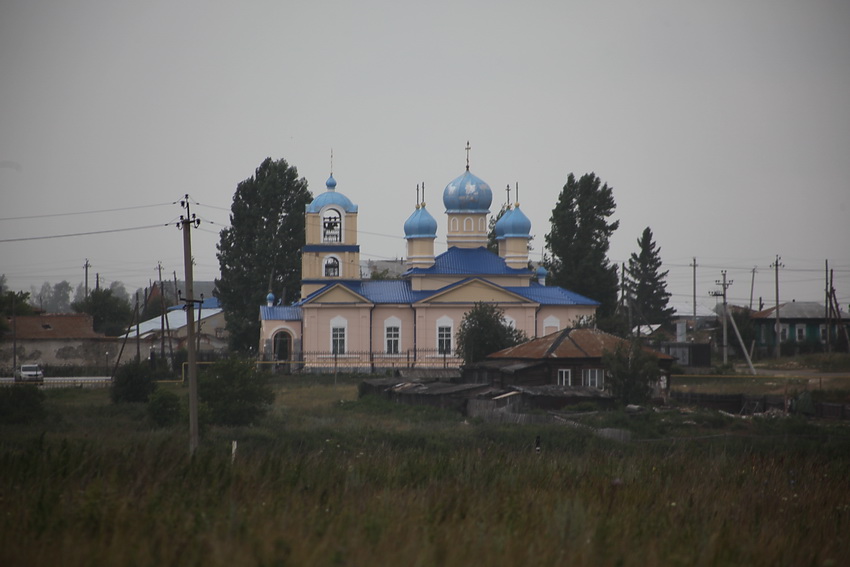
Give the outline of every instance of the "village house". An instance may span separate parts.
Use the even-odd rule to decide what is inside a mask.
[[[602,359],[606,352],[614,353],[618,348],[629,346],[629,341],[594,328],[566,328],[561,330],[488,355],[484,361],[463,368],[463,380],[467,382],[488,383],[503,386],[543,386],[552,385],[573,388],[590,388],[600,391],[606,390],[606,374]],[[662,381],[668,377],[674,358],[669,355],[644,347],[645,351],[654,355],[658,360]]]
[[[793,302],[781,303],[778,310],[779,322],[779,336],[780,344],[784,344],[796,352],[825,350],[828,340],[833,349],[847,350],[847,325],[850,319],[846,313],[841,312],[837,318],[834,314],[830,319],[824,305],[817,302]],[[764,354],[770,354],[776,345],[777,335],[776,328],[777,308],[774,306],[752,314],[751,318],[756,328],[756,347]]]
[[[18,365],[26,363],[57,367],[72,366],[106,367],[110,360],[114,361],[121,343],[120,339],[108,337],[93,330],[93,320],[89,314],[45,314],[26,316],[8,317],[8,326],[10,331],[0,344],[0,362],[6,374],[11,375],[15,358]],[[13,349],[17,350],[17,357],[13,356]]]

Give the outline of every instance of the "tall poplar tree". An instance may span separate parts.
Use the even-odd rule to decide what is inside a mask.
[[[600,306],[597,310],[597,322],[599,327],[607,330],[616,308],[618,288],[617,265],[611,265],[607,257],[610,237],[619,225],[619,221],[608,222],[616,207],[612,193],[612,188],[605,184],[593,173],[586,174],[577,180],[571,172],[550,218],[551,230],[545,238],[548,255],[546,263],[552,283],[600,302]]]
[[[662,263],[660,256],[660,249],[654,241],[650,227],[646,227],[638,240],[639,252],[630,255],[626,277],[626,286],[633,306],[637,312],[638,317],[635,323],[660,324],[669,324],[675,312],[672,307],[668,307],[669,299],[671,295],[666,288],[666,279],[668,271],[661,271]]]
[[[238,184],[231,208],[230,227],[223,229],[217,246],[221,277],[216,282],[216,294],[224,311],[231,349],[248,353],[257,347],[259,339],[258,311],[270,291],[289,303],[299,298],[301,274],[301,250],[305,243],[305,208],[313,200],[306,179],[298,177],[298,171],[283,159],[275,161],[267,157],[251,177]]]

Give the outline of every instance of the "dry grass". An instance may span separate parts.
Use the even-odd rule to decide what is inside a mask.
[[[583,432],[551,426],[497,426],[465,422],[461,417],[431,409],[401,407],[373,399],[357,401],[354,381],[313,386],[292,382],[279,388],[277,411],[261,427],[210,430],[194,459],[186,457],[187,440],[183,430],[151,431],[135,406],[118,411],[93,391],[51,395],[51,421],[37,428],[0,431],[0,565],[447,565],[840,565],[850,554],[850,437],[845,430],[807,428],[798,436],[788,429],[687,440],[660,440],[623,445],[601,440]],[[538,456],[532,449],[534,436],[542,435],[544,451]],[[230,439],[240,440],[236,462],[230,459]]]

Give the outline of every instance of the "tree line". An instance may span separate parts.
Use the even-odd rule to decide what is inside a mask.
[[[123,283],[119,281],[112,281],[109,287],[96,287],[86,292],[85,286],[81,282],[76,288],[73,300],[71,299],[72,285],[64,280],[55,284],[46,281],[37,292],[33,287],[30,292],[8,290],[5,275],[0,274],[0,314],[5,316],[0,318],[0,333],[9,332],[7,317],[34,315],[38,313],[83,313],[93,316],[93,331],[110,336],[117,336],[126,332],[128,325],[135,320],[135,306]],[[166,294],[164,302],[154,298],[153,287],[146,290],[138,289],[135,294],[146,299],[140,306],[139,320],[145,320],[160,316],[163,310],[176,302]]]

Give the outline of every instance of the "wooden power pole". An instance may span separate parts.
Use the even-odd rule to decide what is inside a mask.
[[[191,250],[191,228],[200,225],[200,219],[191,213],[188,193],[180,204],[186,211],[185,216],[181,214],[178,226],[183,232],[184,264],[186,291],[186,297],[182,299],[185,303],[188,359],[189,403],[189,426],[190,432],[189,447],[190,455],[194,454],[199,445],[197,368],[194,319],[195,302],[193,288],[193,262]]]

